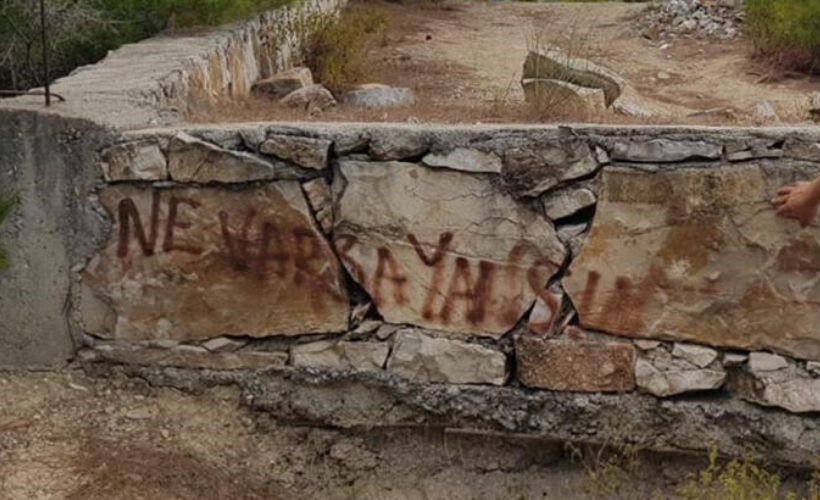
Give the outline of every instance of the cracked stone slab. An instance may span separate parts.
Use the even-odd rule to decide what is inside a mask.
[[[692,392],[697,392],[720,389],[724,384],[728,376],[722,366],[718,364],[713,368],[703,368],[713,362],[714,358],[702,366],[709,357],[706,353],[693,350],[683,351],[676,344],[677,352],[673,349],[671,354],[664,349],[660,348],[648,351],[640,355],[635,364],[635,373],[637,386],[643,391],[659,397],[667,397]],[[699,363],[690,362],[683,355],[684,353]]]
[[[98,325],[100,331],[90,332],[103,337],[131,340],[171,339],[176,340],[207,339],[224,335],[257,337],[345,331],[347,327],[349,303],[340,265],[330,246],[313,222],[299,184],[295,181],[283,181],[261,187],[233,190],[214,188],[146,188],[130,186],[109,187],[101,192],[100,201],[115,220],[108,245],[95,256],[84,271],[83,280],[96,300],[111,310],[84,308],[110,320],[106,325],[92,317],[83,319],[85,325]]]
[[[437,167],[448,168],[467,172],[488,173],[501,173],[502,169],[502,162],[500,157],[494,153],[490,152],[485,152],[469,148],[457,148],[445,153],[431,153],[427,155],[422,159],[422,163],[431,167]]]
[[[211,183],[240,183],[275,179],[279,177],[274,165],[248,153],[226,150],[204,141],[195,138],[185,133],[179,133],[170,142],[168,150],[168,168],[172,180],[180,182]]]
[[[563,261],[566,250],[556,237],[553,227],[543,216],[502,193],[487,179],[450,170],[428,168],[416,164],[386,162],[341,162],[339,173],[333,181],[336,197],[334,247],[351,276],[370,294],[378,310],[387,322],[411,324],[444,331],[499,337],[511,329],[530,308]]]
[[[586,141],[578,140],[569,140],[544,143],[534,143],[507,149],[504,154],[504,165],[502,176],[506,185],[516,196],[536,197],[565,181],[572,180],[593,174],[599,167],[596,156]]]
[[[820,236],[814,228],[801,229],[798,223],[777,217],[769,201],[779,186],[793,182],[794,177],[816,175],[820,168],[793,167],[788,162],[775,168],[753,165],[733,165],[707,169],[687,168],[664,170],[651,174],[628,168],[611,168],[604,170],[597,214],[584,247],[571,266],[563,285],[578,309],[581,322],[585,327],[636,338],[657,338],[749,350],[769,349],[799,358],[820,360],[820,279]]]

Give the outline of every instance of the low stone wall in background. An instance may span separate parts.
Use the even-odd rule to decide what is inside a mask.
[[[820,174],[820,137],[792,131],[552,128],[434,128],[354,125],[314,126],[261,125],[250,127],[159,130],[126,134],[101,154],[106,185],[99,190],[99,204],[112,223],[108,242],[80,271],[81,303],[75,312],[86,334],[87,356],[140,365],[226,369],[290,366],[322,370],[375,371],[423,382],[490,385],[592,393],[644,392],[659,398],[715,393],[799,413],[820,411],[820,290],[817,283],[820,249],[816,230],[776,217],[769,201],[779,186]]]

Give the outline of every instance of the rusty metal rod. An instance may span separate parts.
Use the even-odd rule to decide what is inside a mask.
[[[41,38],[43,51],[43,55],[45,102],[46,108],[51,105],[50,79],[49,70],[49,61],[48,42],[45,4],[45,0],[40,0],[41,33]]]
[[[0,90],[0,96],[16,96],[31,95],[40,96],[45,95],[45,91],[39,90],[28,90],[24,91],[18,90]],[[65,102],[66,100],[63,96],[50,92],[49,95],[59,100],[60,101]]]

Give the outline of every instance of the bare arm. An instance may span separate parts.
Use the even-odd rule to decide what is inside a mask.
[[[784,187],[779,190],[776,197],[772,200],[777,210],[777,214],[786,217],[797,219],[803,227],[809,225],[816,217],[820,203],[820,176],[814,180],[806,182],[800,182],[792,186]]]

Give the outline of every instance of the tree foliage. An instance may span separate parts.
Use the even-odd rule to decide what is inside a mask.
[[[820,72],[820,0],[746,0],[745,5],[747,16],[748,32],[758,52],[789,68],[815,73]]]

